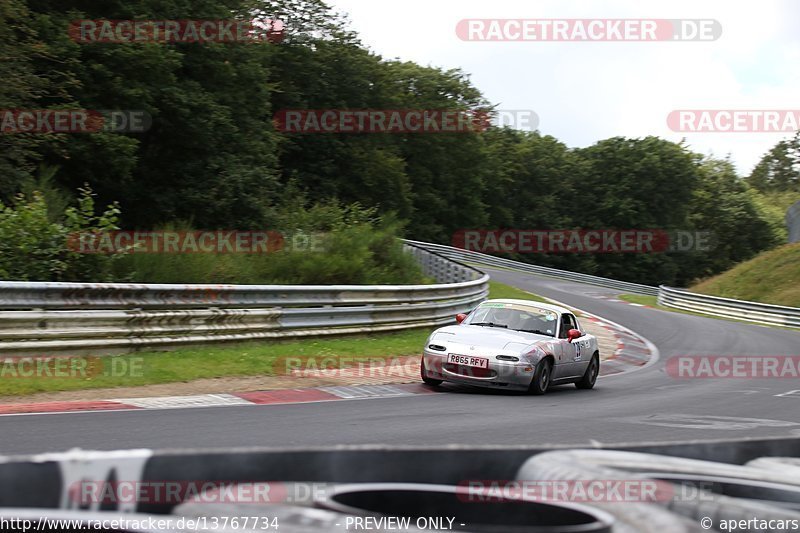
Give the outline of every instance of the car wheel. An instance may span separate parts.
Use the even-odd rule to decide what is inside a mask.
[[[552,363],[547,359],[543,359],[537,366],[529,388],[529,391],[533,394],[540,395],[545,393],[550,384],[552,372]]]
[[[444,380],[435,379],[427,377],[424,362],[424,358],[421,364],[421,378],[423,382],[427,385],[432,386],[438,386],[442,384]]]
[[[599,354],[596,352],[592,357],[591,361],[586,371],[581,380],[575,383],[575,386],[579,389],[592,389],[596,382],[599,372]]]

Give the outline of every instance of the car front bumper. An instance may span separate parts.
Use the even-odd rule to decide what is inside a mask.
[[[481,369],[448,363],[448,354],[444,352],[433,352],[426,349],[423,353],[424,372],[426,377],[444,381],[482,387],[509,390],[528,390],[534,373],[534,366],[527,361],[511,362],[500,361],[490,357],[487,369]]]

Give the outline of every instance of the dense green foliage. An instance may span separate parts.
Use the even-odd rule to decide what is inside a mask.
[[[111,205],[99,216],[95,215],[94,199],[90,189],[81,189],[77,202],[77,207],[68,207],[56,221],[52,221],[45,197],[40,193],[35,193],[29,200],[20,194],[11,205],[6,206],[0,201],[0,279],[20,281],[111,281],[113,265],[120,257],[113,255],[85,254],[72,251],[67,244],[70,236],[85,232],[115,230],[119,212],[116,205]]]
[[[293,284],[412,284],[426,281],[414,259],[404,252],[398,238],[402,227],[391,217],[378,217],[373,209],[364,209],[357,205],[343,206],[331,203],[316,205],[307,209],[300,205],[286,205],[277,215],[286,222],[282,227],[292,229],[284,235],[284,242],[280,250],[264,254],[220,253],[216,254],[130,253],[121,258],[116,265],[115,278],[122,281],[176,283]],[[163,230],[182,230],[187,228],[170,226]]]
[[[505,128],[471,133],[405,134],[283,134],[272,125],[276,111],[290,109],[484,109],[493,108],[464,72],[384,59],[368,50],[322,0],[140,0],[93,2],[85,0],[3,0],[0,10],[0,108],[138,109],[153,116],[153,128],[142,134],[0,135],[0,199],[8,204],[51,174],[59,191],[73,191],[88,182],[102,206],[119,202],[119,226],[128,229],[173,227],[294,230],[297,218],[316,217],[334,205],[335,219],[354,204],[377,210],[363,223],[342,220],[325,229],[319,219],[312,229],[330,232],[335,252],[320,265],[320,255],[274,256],[268,262],[228,257],[126,257],[115,266],[115,277],[149,281],[249,281],[269,279],[278,282],[404,281],[416,277],[390,242],[404,227],[407,237],[449,243],[455,231],[468,228],[567,229],[576,228],[705,230],[717,234],[717,247],[709,253],[522,255],[518,259],[632,281],[681,285],[721,271],[781,242],[785,232],[762,194],[797,189],[797,139],[777,146],[747,181],[738,177],[729,163],[698,156],[684,146],[656,138],[604,140],[584,149],[570,149],[553,137]],[[255,15],[283,19],[288,31],[282,43],[78,44],[68,37],[67,26],[75,19],[249,19]],[[43,279],[74,277],[69,269],[50,265],[23,275]],[[34,197],[29,207],[42,216],[42,200]],[[4,277],[24,276],[11,268]]]
[[[762,192],[791,192],[800,193],[800,131],[793,138],[779,142],[762,159],[747,179],[748,183],[753,187]]]
[[[292,231],[284,233],[281,248],[265,253],[143,253],[134,245],[115,253],[80,253],[79,239],[116,230],[119,212],[117,205],[109,205],[102,214],[96,215],[92,190],[81,188],[76,207],[68,207],[62,212],[54,212],[41,192],[34,192],[28,197],[20,194],[8,207],[0,201],[0,280],[33,281],[70,281],[188,283],[285,284],[413,284],[427,281],[414,259],[404,252],[398,238],[402,226],[391,216],[377,216],[375,208],[363,208],[357,204],[342,206],[335,203],[319,204],[306,209],[301,198],[283,207],[277,214]],[[192,231],[188,226],[169,225],[157,229],[167,232]]]

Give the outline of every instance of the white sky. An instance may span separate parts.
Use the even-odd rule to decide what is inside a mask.
[[[668,112],[678,109],[800,109],[800,0],[596,0],[402,0],[327,0],[328,4],[347,15],[366,46],[387,59],[396,58],[444,68],[460,68],[471,75],[472,82],[500,109],[532,109],[540,116],[539,130],[573,147],[582,147],[613,136],[640,137],[653,134],[676,142],[685,137],[692,150],[725,158],[729,153],[742,174],[748,174],[764,153],[787,135],[767,133],[674,133],[665,125]],[[717,19],[723,27],[721,39],[711,42],[463,42],[455,36],[456,22],[466,18],[624,18]]]

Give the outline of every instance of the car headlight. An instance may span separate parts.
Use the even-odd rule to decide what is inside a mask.
[[[496,359],[504,361],[517,362],[520,360],[518,357],[505,355],[498,355],[497,354]]]
[[[442,352],[446,351],[446,347],[441,345],[434,344],[430,344],[429,343],[428,348],[433,351],[442,351]]]

